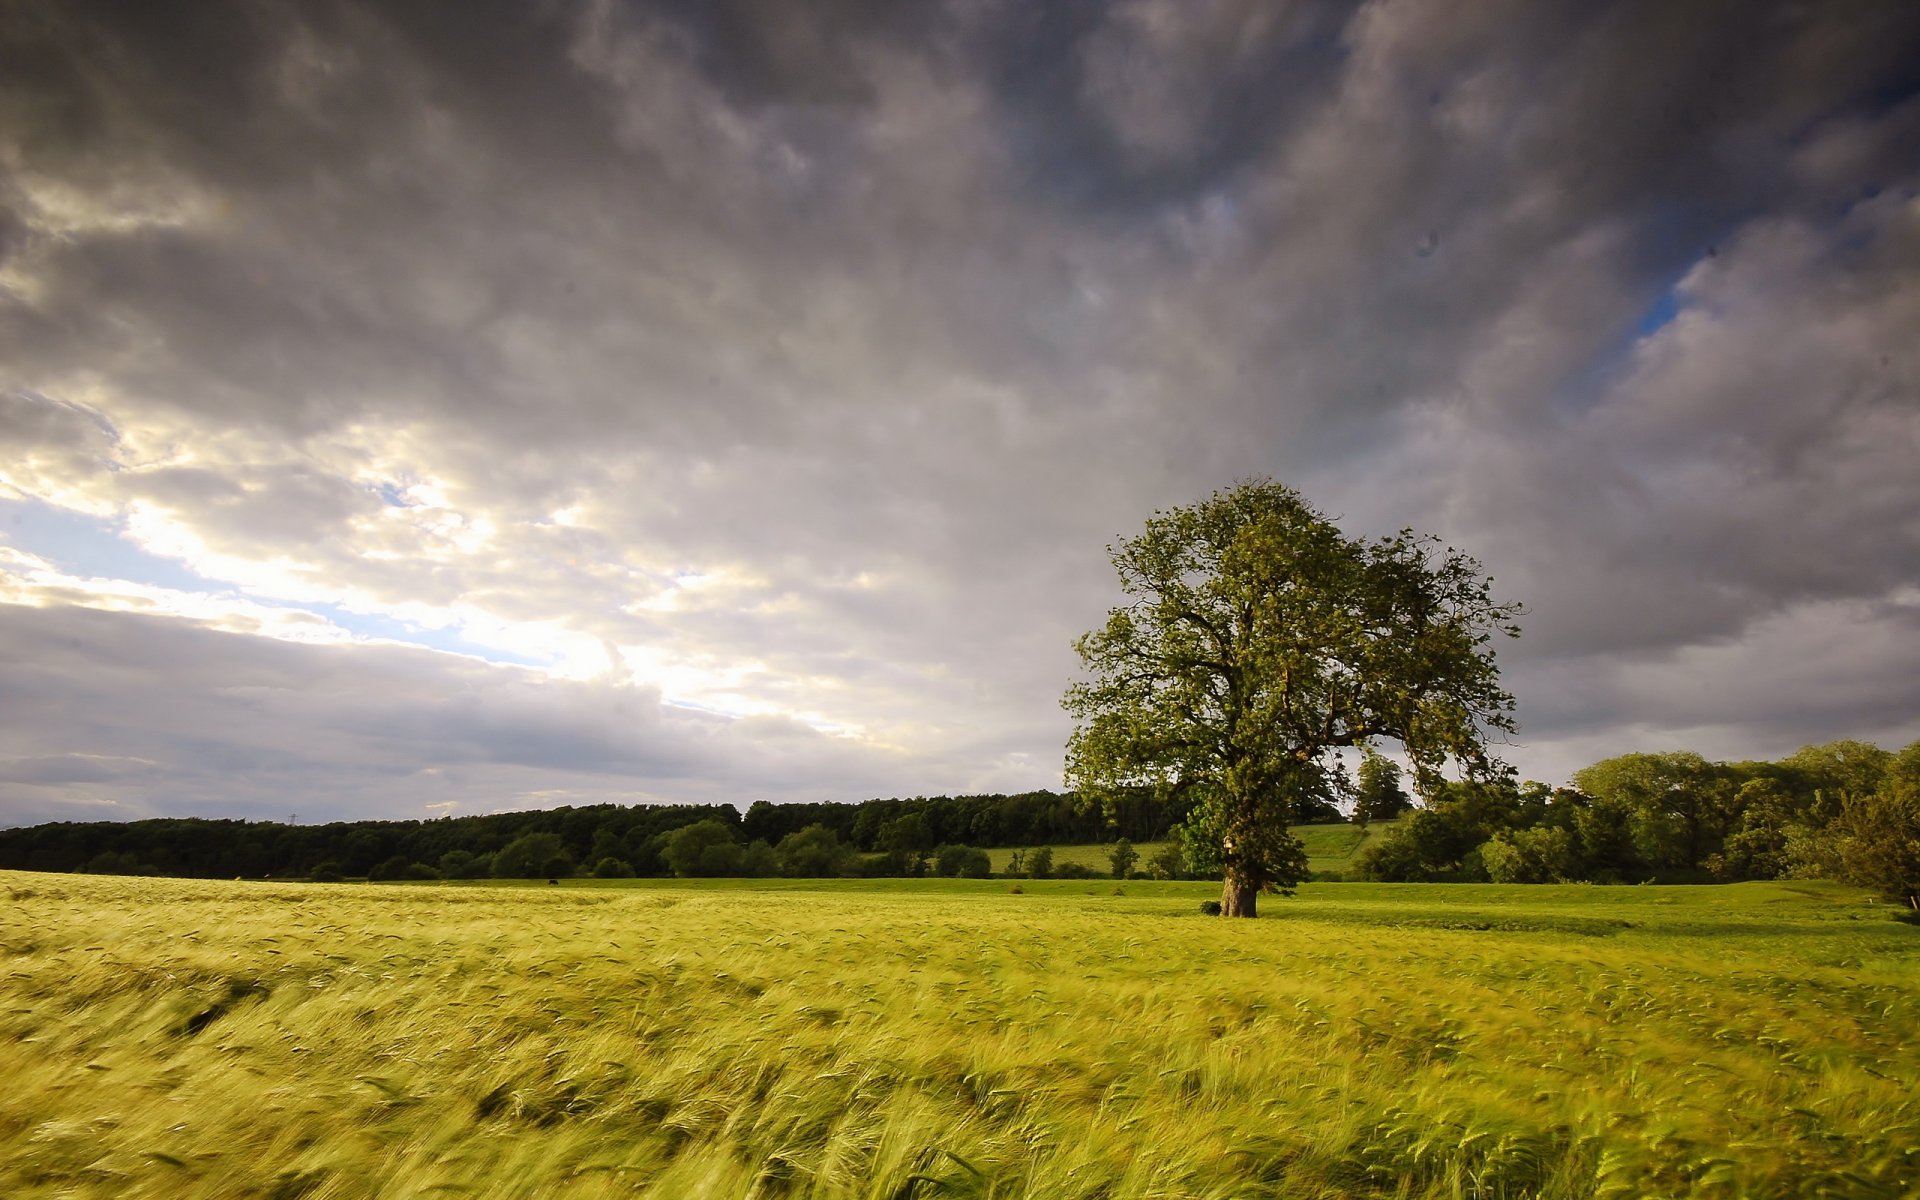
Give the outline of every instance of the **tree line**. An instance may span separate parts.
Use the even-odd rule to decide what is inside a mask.
[[[1861,741],[1843,740],[1804,748],[1780,761],[1712,762],[1693,752],[1635,753],[1607,759],[1574,773],[1570,787],[1503,781],[1449,782],[1362,851],[1356,864],[1363,878],[1382,881],[1601,882],[1725,882],[1801,877],[1839,878],[1873,888],[1895,901],[1920,909],[1920,741],[1896,753]]]
[[[601,805],[409,821],[360,821],[313,824],[171,817],[127,822],[63,822],[0,830],[0,869],[219,878],[530,878],[595,873],[612,876],[922,874],[955,863],[958,850],[1166,839],[1190,806],[1158,803],[1148,792],[1125,797],[1108,810],[1081,804],[1072,794],[1043,791],[779,805],[758,801],[743,813],[728,805]]]

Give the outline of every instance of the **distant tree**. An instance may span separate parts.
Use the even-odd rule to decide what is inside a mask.
[[[1222,915],[1252,918],[1261,889],[1288,890],[1306,874],[1305,854],[1291,827],[1303,797],[1325,794],[1337,750],[1391,738],[1402,743],[1424,792],[1450,759],[1476,777],[1498,777],[1506,769],[1484,751],[1489,735],[1515,729],[1488,642],[1497,634],[1517,636],[1517,606],[1497,604],[1476,560],[1407,531],[1379,540],[1351,539],[1288,487],[1257,480],[1150,518],[1145,532],[1110,551],[1124,591],[1135,599],[1074,645],[1089,676],[1069,689],[1062,703],[1079,722],[1068,745],[1066,774],[1081,794],[1110,805],[1130,787],[1196,798],[1185,826],[1203,836],[1223,875]]]
[[[1170,840],[1162,845],[1148,860],[1147,871],[1152,878],[1159,880],[1181,879],[1188,877],[1189,871],[1179,840]]]
[[[1914,742],[1891,759],[1878,789],[1870,795],[1851,799],[1834,820],[1841,877],[1848,882],[1874,890],[1882,896],[1920,912],[1920,742]]]
[[[477,855],[467,849],[454,849],[448,851],[440,857],[438,865],[442,878],[455,879],[482,878],[492,873],[492,855]]]
[[[1693,752],[1631,753],[1604,760],[1575,773],[1574,784],[1584,793],[1627,809],[1635,854],[1649,868],[1701,867],[1720,847],[1732,806],[1732,781],[1716,766]]]
[[[1832,821],[1849,804],[1877,793],[1886,774],[1893,765],[1895,755],[1875,745],[1855,740],[1840,740],[1824,744],[1805,746],[1780,764],[1789,774],[1792,785],[1800,792],[1807,823],[1817,827]]]
[[[1763,777],[1750,779],[1740,786],[1735,799],[1737,818],[1719,853],[1710,856],[1705,864],[1716,879],[1723,881],[1777,879],[1788,873],[1792,864],[1788,849],[1797,827],[1803,825],[1792,795],[1775,780]]]
[[[1382,835],[1365,844],[1355,863],[1363,878],[1387,882],[1474,882],[1488,879],[1480,848],[1496,830],[1509,827],[1503,822],[1486,822],[1485,796],[1473,785],[1457,785],[1445,790],[1427,807],[1415,810]]]
[[[880,829],[877,842],[878,849],[889,858],[890,873],[904,876],[917,877],[925,874],[928,858],[934,847],[933,835],[925,818],[920,812],[909,812],[883,824]]]
[[[1045,879],[1053,876],[1053,851],[1051,846],[1042,846],[1032,850],[1025,857],[1025,872],[1028,877],[1034,879]]]
[[[739,874],[748,878],[764,879],[778,877],[781,873],[779,860],[774,850],[765,839],[755,839],[741,850]]]
[[[1026,866],[1026,853],[1024,849],[1016,848],[1010,854],[1006,873],[1009,878],[1020,878],[1025,876]]]
[[[1358,771],[1353,818],[1353,822],[1364,828],[1371,822],[1391,820],[1410,810],[1413,804],[1401,784],[1401,771],[1397,764],[1371,747],[1365,747]]]
[[[554,877],[572,874],[572,864],[559,833],[541,831],[526,834],[510,842],[494,854],[493,873],[495,877],[520,879]]]
[[[934,852],[934,871],[937,876],[951,878],[987,878],[991,873],[991,861],[986,851],[965,845],[943,845]]]
[[[1482,861],[1491,880],[1496,883],[1546,883],[1563,882],[1573,877],[1576,869],[1572,837],[1565,829],[1544,826],[1528,829],[1498,832],[1480,847]]]
[[[664,856],[667,864],[676,876],[686,877],[717,876],[740,874],[742,849],[734,842],[732,830],[721,821],[709,819],[683,826],[667,837]]]
[[[617,878],[631,878],[634,874],[633,867],[622,859],[611,856],[601,858],[595,866],[593,872],[594,877],[606,879]]]
[[[408,870],[413,864],[405,854],[393,856],[373,866],[368,873],[368,880],[378,882],[396,881],[408,878]]]
[[[1116,840],[1109,852],[1109,861],[1112,877],[1118,880],[1124,880],[1129,878],[1139,857],[1138,853],[1129,839],[1122,837]]]
[[[344,877],[340,864],[334,860],[326,860],[314,866],[308,873],[308,877],[312,882],[321,883],[340,882]]]
[[[849,873],[853,850],[843,844],[834,830],[824,824],[814,823],[783,837],[775,849],[781,873],[791,877],[831,877]]]
[[[133,876],[153,874],[152,869],[143,867],[135,854],[118,851],[107,851],[96,855],[87,861],[82,871],[91,874]]]

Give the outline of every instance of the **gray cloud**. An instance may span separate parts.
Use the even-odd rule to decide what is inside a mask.
[[[0,108],[0,433],[8,492],[122,521],[128,539],[263,602],[465,630],[515,654],[564,658],[554,684],[399,647],[243,645],[241,618],[48,581],[18,585],[35,603],[177,611],[174,618],[0,608],[0,632],[60,618],[142,630],[155,646],[213,645],[233,673],[352,663],[371,723],[277,699],[213,745],[143,696],[181,695],[218,726],[238,685],[136,654],[123,667],[14,641],[47,696],[86,697],[101,719],[17,739],[17,787],[46,789],[123,757],[161,765],[98,782],[131,803],[244,810],[278,787],[369,809],[411,803],[407,747],[478,796],[609,790],[724,798],[1055,783],[1070,639],[1114,599],[1101,547],[1159,508],[1256,472],[1290,481],[1356,531],[1429,528],[1478,555],[1532,614],[1508,661],[1528,738],[1514,756],[1539,775],[1696,729],[1726,753],[1772,753],[1850,729],[1914,737],[1920,690],[1872,667],[1920,578],[1916,318],[1920,16],[1909,5],[1411,4],[860,4],[794,8],[773,3],[536,5],[5,6]],[[1796,649],[1793,703],[1761,710],[1746,702],[1786,638]]]

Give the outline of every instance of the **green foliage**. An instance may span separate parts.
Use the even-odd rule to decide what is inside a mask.
[[[1483,749],[1489,732],[1512,730],[1512,698],[1500,689],[1489,642],[1495,634],[1517,635],[1515,606],[1496,604],[1476,561],[1408,531],[1379,540],[1351,539],[1284,485],[1256,480],[1151,518],[1144,533],[1113,548],[1110,555],[1130,602],[1074,644],[1089,677],[1068,689],[1062,704],[1079,721],[1068,746],[1066,775],[1085,797],[1109,801],[1126,788],[1152,787],[1162,795],[1191,794],[1196,805],[1184,828],[1211,841],[1210,852],[1228,877],[1229,915],[1251,915],[1255,890],[1292,885],[1305,874],[1305,856],[1287,830],[1311,801],[1333,791],[1335,750],[1391,737],[1402,742],[1423,787],[1438,783],[1438,769],[1451,759],[1489,778],[1503,770]]]
[[[88,860],[83,869],[84,873],[108,875],[150,875],[156,873],[150,868],[144,867],[135,854],[121,851],[105,851]]]
[[[1118,880],[1124,880],[1130,877],[1139,856],[1130,840],[1123,837],[1116,840],[1109,855],[1110,870],[1112,877]]]
[[[551,832],[537,832],[522,836],[509,843],[495,854],[493,860],[493,874],[500,878],[540,878],[567,875],[572,873],[572,862],[559,835]]]
[[[1353,821],[1363,827],[1373,822],[1392,820],[1407,812],[1413,804],[1402,786],[1400,766],[1368,745],[1363,750],[1355,793]]]
[[[932,831],[923,814],[910,812],[880,825],[876,846],[888,860],[888,873],[911,877],[925,875],[929,855],[934,847]]]
[[[664,856],[668,865],[675,875],[686,877],[743,875],[744,860],[742,849],[734,840],[732,830],[719,820],[708,820],[682,827],[667,837]]]
[[[1599,762],[1574,774],[1575,786],[1601,803],[1626,811],[1635,857],[1650,868],[1694,867],[1719,850],[1733,812],[1734,783],[1726,770],[1689,751],[1654,754],[1629,754]]]
[[[1531,829],[1499,832],[1481,846],[1481,857],[1491,881],[1495,883],[1558,883],[1573,878],[1577,871],[1572,836],[1563,828],[1542,826]]]
[[[414,865],[403,855],[396,855],[374,866],[368,873],[368,879],[375,882],[394,881],[408,878],[409,868]]]
[[[611,856],[600,858],[593,871],[594,877],[604,879],[632,878],[634,874],[633,867],[622,859]]]
[[[972,878],[983,879],[991,876],[991,859],[985,850],[961,845],[946,845],[938,848],[934,855],[934,871],[937,876],[948,878]]]
[[[439,858],[438,867],[441,877],[449,879],[461,879],[484,878],[492,873],[493,857],[489,855],[478,855],[463,849],[455,849],[447,852]]]
[[[1032,850],[1025,856],[1024,873],[1030,879],[1045,879],[1053,876],[1054,866],[1053,848],[1049,846],[1042,846]]]
[[[785,836],[775,849],[781,875],[793,877],[831,877],[852,873],[855,868],[855,851],[843,845],[834,830],[823,824],[816,823]]]
[[[1842,878],[1873,890],[1884,897],[1920,913],[1920,742],[1915,742],[1890,761],[1875,792],[1849,798],[1834,823]]]
[[[1174,840],[1162,845],[1148,860],[1146,869],[1149,876],[1157,880],[1170,880],[1191,878],[1191,874],[1180,841]]]

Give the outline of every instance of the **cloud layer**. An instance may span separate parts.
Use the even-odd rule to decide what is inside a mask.
[[[392,815],[590,799],[755,800],[1055,785],[1072,640],[1115,599],[1102,547],[1161,508],[1254,473],[1291,482],[1356,533],[1415,525],[1476,554],[1531,615],[1503,661],[1520,702],[1522,770],[1552,779],[1602,754],[1683,744],[1721,755],[1776,754],[1830,736],[1920,737],[1920,483],[1920,74],[1920,14],[1911,5],[1409,4],[867,4],[823,4],[461,5],[0,5],[0,219],[0,624],[8,675],[0,821],[97,812]]]

